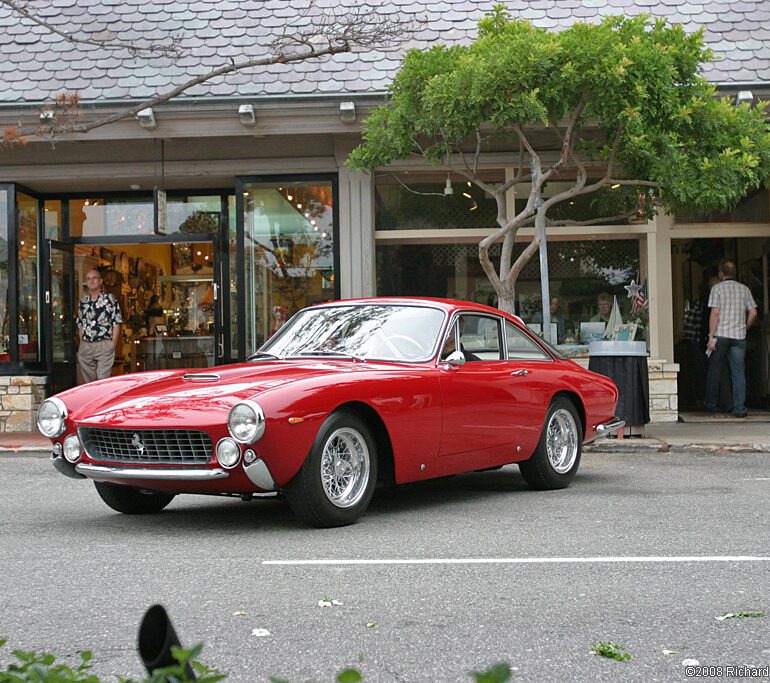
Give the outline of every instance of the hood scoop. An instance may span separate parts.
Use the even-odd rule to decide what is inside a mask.
[[[220,375],[215,373],[188,373],[182,376],[183,381],[206,382],[215,382],[221,379]]]

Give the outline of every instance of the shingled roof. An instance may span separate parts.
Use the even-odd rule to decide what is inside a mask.
[[[143,99],[235,59],[258,56],[278,29],[297,17],[297,8],[306,7],[309,0],[29,0],[29,9],[57,28],[84,37],[113,35],[125,41],[161,40],[179,34],[186,53],[179,59],[134,57],[125,51],[106,51],[98,47],[76,46],[2,5],[0,11],[0,103],[38,102],[64,90],[78,92],[85,101]],[[493,1],[463,0],[386,0],[372,5],[371,12],[381,16],[415,20],[420,23],[411,41],[394,52],[378,51],[336,55],[321,62],[308,62],[238,73],[194,87],[185,96],[245,97],[325,94],[382,93],[397,70],[402,52],[409,47],[424,47],[437,43],[467,43],[475,37],[478,19],[491,9]],[[541,28],[558,29],[579,21],[597,21],[606,15],[649,13],[683,25],[688,32],[704,26],[706,39],[717,59],[705,69],[706,78],[718,84],[770,83],[770,6],[766,0],[717,1],[643,0],[509,0],[505,3],[512,14],[528,19]],[[317,0],[314,8],[340,11],[362,5],[352,0]]]

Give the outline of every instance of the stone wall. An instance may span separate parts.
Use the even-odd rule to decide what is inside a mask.
[[[649,391],[650,396],[649,403],[650,421],[654,423],[678,421],[678,395],[677,380],[680,364],[659,360],[648,359]],[[572,359],[584,367],[588,368],[588,356]]]
[[[656,360],[649,360],[648,364],[650,399],[650,422],[678,422],[678,393],[677,380],[680,364]]]
[[[32,376],[0,376],[0,432],[28,432],[36,429],[36,415],[38,407],[45,397],[46,377]]]

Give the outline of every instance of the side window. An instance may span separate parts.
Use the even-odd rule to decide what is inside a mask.
[[[469,361],[476,360],[501,360],[502,356],[500,344],[500,324],[498,320],[490,317],[474,315],[461,315],[460,320],[460,333],[461,349]]]
[[[534,341],[527,337],[524,333],[511,323],[506,322],[505,327],[506,335],[506,342],[509,360],[548,360],[549,356]]]

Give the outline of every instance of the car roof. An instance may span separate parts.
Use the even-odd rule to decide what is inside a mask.
[[[523,322],[518,316],[505,313],[499,309],[479,303],[461,300],[443,298],[396,296],[376,297],[342,299],[318,304],[312,307],[326,307],[344,305],[424,305],[443,310],[450,314],[456,311],[472,311],[491,314],[514,319],[523,326]]]

